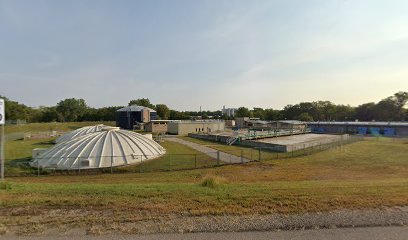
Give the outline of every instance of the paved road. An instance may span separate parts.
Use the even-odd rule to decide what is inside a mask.
[[[167,140],[179,143],[185,145],[203,153],[204,153],[213,158],[217,159],[217,150],[195,143],[178,138],[174,137],[170,138],[166,138],[166,141]],[[234,163],[249,162],[249,159],[243,158],[230,154],[223,152],[219,152],[220,161],[227,163]]]
[[[284,240],[288,239],[293,240],[324,240],[328,239],[333,240],[347,240],[351,239],[356,240],[404,240],[408,239],[408,227],[400,226],[398,227],[378,227],[356,228],[325,229],[311,230],[286,231],[276,232],[238,232],[216,233],[198,233],[176,234],[133,235],[111,235],[91,236],[87,235],[63,236],[19,236],[2,236],[1,239],[8,240],[15,239],[28,240],[32,240],[36,239],[41,240],[70,240],[74,239],[79,240],[91,239],[110,240],[164,240],[162,239],[173,240],[179,239],[184,240],[227,240],[231,239],[238,240],[248,240],[252,239],[263,240]]]

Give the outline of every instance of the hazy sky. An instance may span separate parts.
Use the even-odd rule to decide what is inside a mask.
[[[0,94],[31,106],[54,105],[60,100],[69,97],[84,98],[90,106],[98,107],[102,106],[125,105],[132,99],[147,97],[154,103],[166,103],[169,107],[180,110],[221,109],[223,105],[230,107],[270,107],[279,109],[288,104],[294,104],[302,101],[329,100],[339,104],[357,105],[361,103],[380,100],[398,91],[408,91],[408,1],[381,0],[353,1],[307,0],[255,1],[188,0],[104,1],[98,0],[40,1],[0,0]]]

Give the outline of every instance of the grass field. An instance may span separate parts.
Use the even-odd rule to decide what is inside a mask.
[[[346,208],[373,208],[389,206],[408,206],[408,139],[397,140],[377,138],[352,143],[342,147],[293,158],[268,160],[241,165],[183,171],[61,176],[23,177],[10,178],[7,184],[0,185],[0,224],[8,226],[14,225],[27,226],[35,220],[37,224],[70,224],[87,225],[98,224],[107,225],[119,222],[129,222],[168,216],[172,214],[187,216],[210,215],[226,215],[314,212]],[[169,153],[184,153],[195,154],[194,150],[167,142],[163,142]],[[57,209],[62,212],[77,209],[88,214],[80,214],[70,217],[51,213]],[[145,164],[160,165],[167,165],[169,159],[163,158]],[[202,183],[204,179],[214,179],[214,187]],[[174,163],[185,164],[181,157],[169,160]],[[17,151],[9,153],[21,158],[24,154]]]
[[[5,135],[18,132],[31,132],[54,131],[71,131],[81,127],[94,125],[98,124],[102,124],[112,126],[116,125],[115,124],[114,122],[65,122],[63,123],[59,122],[56,122],[52,123],[32,123],[28,124],[10,125],[6,125],[5,130]]]

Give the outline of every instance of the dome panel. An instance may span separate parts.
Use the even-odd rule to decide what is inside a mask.
[[[77,137],[83,136],[87,134],[100,131],[104,129],[113,128],[113,127],[108,126],[101,124],[93,126],[88,126],[77,129],[61,136],[54,141],[57,143],[59,143],[71,140]]]

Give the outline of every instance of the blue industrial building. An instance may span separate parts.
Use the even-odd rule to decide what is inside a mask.
[[[343,133],[365,135],[377,136],[398,137],[408,137],[408,122],[372,122],[312,122],[308,123],[308,127],[315,133]]]
[[[134,126],[138,124],[151,122],[149,121],[153,120],[157,120],[157,113],[155,110],[145,107],[141,106],[133,105],[131,106],[122,108],[116,111],[116,126],[121,128],[124,129],[130,129],[130,130],[134,129]]]

